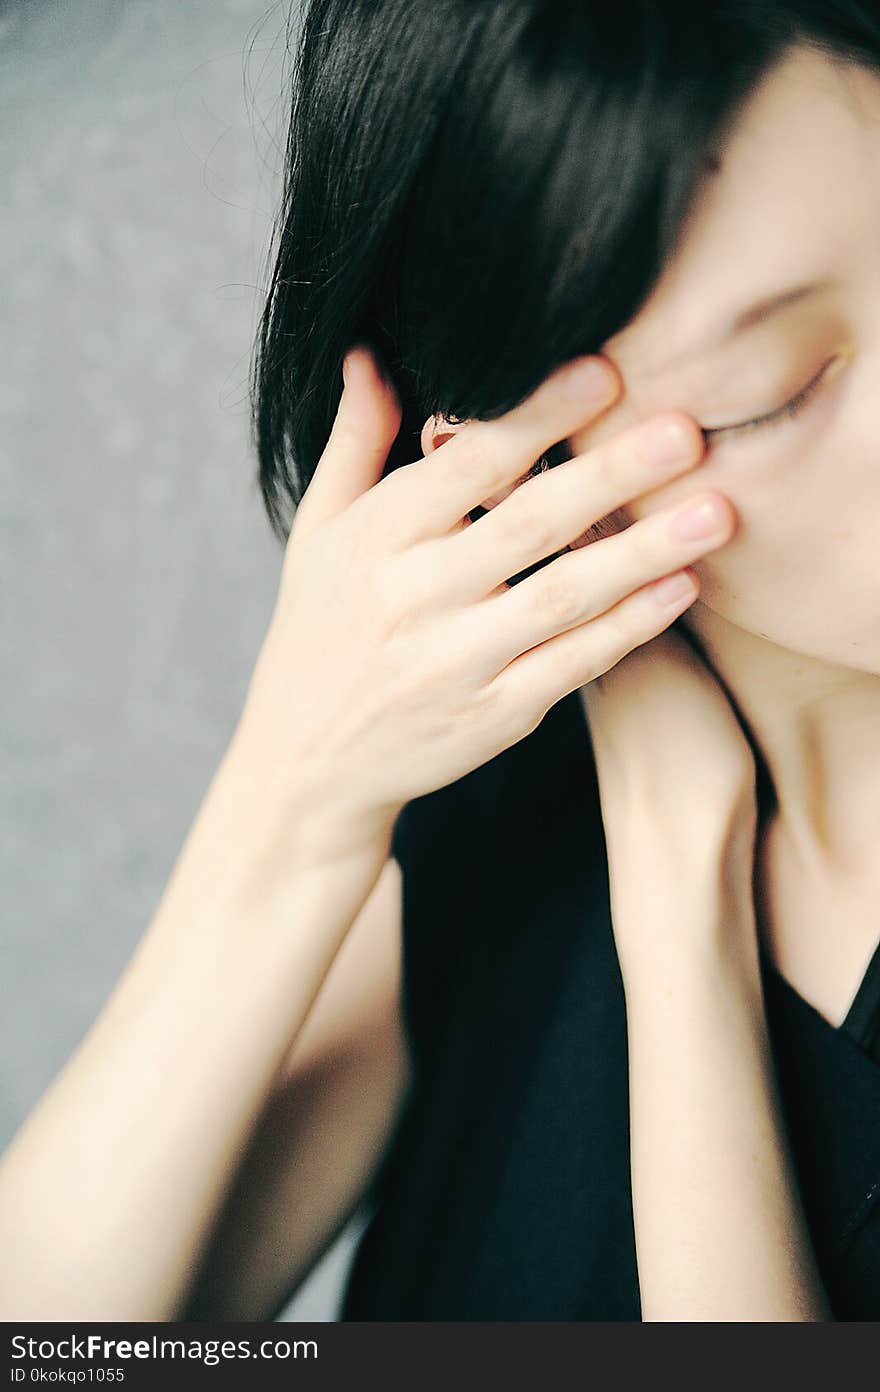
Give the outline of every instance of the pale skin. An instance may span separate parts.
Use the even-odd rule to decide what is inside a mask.
[[[426,422],[425,458],[381,479],[400,409],[364,349],[353,353],[335,427],[290,535],[279,594],[235,735],[203,802],[151,925],[101,1016],[15,1138],[0,1166],[0,1242],[17,1256],[0,1292],[3,1319],[266,1318],[305,1275],[366,1191],[413,1076],[399,1016],[400,876],[388,853],[394,819],[406,800],[452,781],[532,731],[555,700],[603,680],[601,727],[608,746],[630,750],[631,786],[657,775],[638,718],[627,724],[626,682],[659,701],[637,654],[687,661],[665,630],[684,609],[763,746],[778,783],[780,810],[770,845],[777,884],[785,885],[786,852],[818,852],[817,871],[866,869],[878,766],[869,748],[880,651],[871,603],[871,422],[869,301],[872,282],[866,231],[880,188],[865,175],[866,151],[880,142],[865,113],[837,95],[816,108],[815,82],[832,83],[831,68],[786,69],[751,105],[729,159],[657,295],[602,359],[566,365],[504,419],[447,430]],[[755,977],[755,923],[748,894],[753,815],[736,719],[707,672],[694,662],[692,691],[717,769],[710,807],[695,796],[687,816],[627,830],[604,779],[602,789],[633,1050],[634,1195],[645,1318],[826,1318],[828,1313],[805,1236],[774,1103]],[[754,330],[737,358],[674,375],[663,363],[724,291],[747,297],[753,280],[778,291],[794,269],[791,254],[773,263],[769,236],[722,276],[716,252],[743,197],[769,217],[796,216],[789,196],[766,208],[768,169],[795,180],[799,103],[829,123],[827,171],[859,168],[848,200],[864,242],[838,224],[799,238],[797,254],[827,275],[836,263],[854,279],[837,306],[830,354],[845,336],[851,364],[798,422],[705,452],[699,429],[768,411],[809,380],[825,350],[796,320]],[[711,1194],[684,1250],[654,1197],[684,1203],[673,1183],[683,1161],[707,1176],[726,1137],[746,1122],[748,1154],[726,1153],[725,1201],[734,1187],[740,1224],[718,1227]],[[655,864],[672,847],[694,893],[668,924],[627,889],[621,863]],[[601,546],[579,545],[514,588],[504,579],[582,538],[594,522],[623,507],[631,524]],[[707,1058],[722,1074],[736,1054],[749,1060],[722,1114],[700,1107]],[[706,499],[717,509],[717,534],[685,542],[671,531],[684,502]],[[676,1156],[665,1143],[675,1099],[662,1093],[662,1072],[689,1065]],[[687,567],[697,586],[674,610],[659,608],[654,583]],[[537,455],[568,438],[575,457],[550,473],[516,486]],[[673,932],[662,989],[648,989],[657,942]],[[782,894],[768,908],[773,946],[795,933],[774,922],[791,904]],[[829,520],[850,534],[845,555],[827,544]],[[779,1281],[754,1291],[754,1266],[766,1260]],[[860,716],[865,728],[847,765],[846,733]],[[830,445],[839,464],[833,477],[818,466]],[[789,972],[808,998],[819,980]],[[468,526],[465,514],[482,502],[489,515]],[[873,78],[858,95],[880,105]],[[772,150],[785,120],[785,160]],[[694,731],[676,732],[685,756]],[[836,1012],[850,988],[841,973]],[[803,717],[793,738],[792,700]],[[839,945],[825,940],[826,967]]]
[[[584,552],[569,583],[550,567],[515,589],[504,582],[564,536],[576,508],[577,528],[700,460],[701,434],[682,413],[666,413],[574,461],[528,527],[504,527],[505,507],[494,509],[494,540],[463,520],[482,500],[522,475],[533,458],[608,407],[620,391],[620,376],[599,358],[566,364],[502,421],[476,425],[437,454],[380,478],[401,414],[366,350],[355,350],[332,433],[290,535],[278,597],[237,728],[185,843],[152,923],[98,1020],[14,1139],[0,1165],[0,1244],[17,1258],[3,1273],[0,1308],[8,1319],[260,1318],[306,1273],[367,1189],[407,1088],[411,1071],[399,1011],[400,887],[388,858],[395,817],[409,798],[452,781],[533,730],[552,704],[665,628],[689,597],[661,606],[656,585],[726,537],[693,541],[675,535],[680,505],[622,536],[604,558]],[[713,493],[720,515],[731,522],[729,503]],[[375,951],[384,970],[363,971]]]
[[[615,798],[621,780],[603,778],[603,813],[619,843],[610,858],[618,899],[615,927],[626,983],[630,1052],[634,1208],[644,1318],[830,1318],[787,1161],[753,948],[758,934],[777,968],[833,1026],[842,1022],[877,944],[876,907],[880,885],[880,668],[875,531],[878,498],[872,365],[880,344],[880,271],[875,234],[880,206],[880,78],[801,52],[756,93],[691,224],[685,248],[639,319],[608,348],[618,365],[641,373],[636,415],[674,378],[654,354],[662,318],[687,340],[728,238],[738,249],[737,280],[754,277],[756,295],[785,269],[784,285],[831,282],[678,371],[675,399],[706,425],[748,419],[762,410],[739,411],[740,378],[760,369],[770,381],[798,361],[807,381],[832,362],[803,414],[767,429],[716,436],[714,475],[736,505],[740,526],[730,546],[698,565],[702,594],[681,622],[726,688],[769,772],[774,796],[759,815],[753,799],[746,799],[735,851],[724,859],[724,893],[716,886],[697,913],[705,923],[721,905],[726,964],[716,975],[673,951],[691,920],[689,896],[667,875],[671,857],[655,822],[633,835]],[[695,702],[703,698],[705,731],[723,719],[721,689],[679,636],[670,633],[632,655],[583,691],[602,758],[625,749],[630,781],[658,783],[657,750],[680,761],[675,798],[698,808],[711,751],[700,743]],[[730,722],[725,757],[752,756]],[[624,873],[634,856],[654,869],[635,882]],[[621,510],[621,524],[647,515],[641,502]],[[650,918],[662,951],[647,949],[644,925]],[[653,917],[638,890],[651,884]],[[671,904],[668,920],[656,913],[657,900]],[[749,208],[767,210],[749,224]]]
[[[606,348],[629,384],[619,419],[638,418],[663,400],[686,409],[705,427],[746,420],[783,404],[831,361],[831,370],[800,416],[771,426],[717,437],[702,470],[706,483],[723,488],[739,515],[737,535],[721,553],[697,565],[702,593],[681,622],[697,639],[731,694],[768,766],[778,804],[758,846],[760,875],[767,901],[763,924],[775,963],[801,994],[835,1025],[841,1021],[877,941],[876,906],[880,892],[880,626],[877,621],[876,517],[878,513],[877,414],[873,372],[880,349],[880,266],[876,236],[880,206],[880,77],[859,69],[844,70],[804,52],[771,77],[748,107],[688,231],[687,244],[636,321]],[[673,367],[666,365],[730,307],[805,282],[838,282],[791,305],[722,346]],[[624,520],[640,519],[682,493],[678,484],[623,509]],[[736,278],[723,271],[736,248]],[[588,437],[599,441],[615,412]],[[700,310],[708,303],[720,307],[711,317]]]
[[[630,1044],[634,1206],[644,1318],[825,1318],[829,1309],[811,1258],[785,1148],[761,1005],[755,940],[758,930],[779,971],[834,1025],[843,1019],[877,943],[876,906],[880,889],[880,639],[875,530],[878,500],[871,354],[880,352],[880,265],[875,244],[880,201],[880,78],[803,51],[792,56],[753,96],[691,220],[681,249],[636,320],[603,348],[627,381],[627,394],[600,422],[569,439],[576,452],[669,401],[710,429],[752,420],[784,404],[832,362],[802,417],[715,436],[700,472],[735,504],[739,524],[729,544],[695,564],[701,595],[681,619],[727,688],[769,769],[777,804],[756,820],[753,757],[728,701],[681,636],[666,633],[581,689],[597,755],[610,866],[615,930],[627,991]],[[718,802],[718,781],[744,789],[735,844],[708,889],[696,872],[692,834]],[[745,306],[797,285],[837,277],[838,285],[794,301],[710,351],[691,353]],[[652,514],[685,493],[684,479],[621,508],[605,525],[572,541],[578,548]],[[721,959],[696,972],[691,948],[678,941],[694,922],[727,926]],[[694,1175],[714,1176],[698,1223]],[[730,933],[731,886],[740,929]]]

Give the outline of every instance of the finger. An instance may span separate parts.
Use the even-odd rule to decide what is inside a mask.
[[[300,506],[305,525],[309,528],[341,512],[380,479],[392,444],[400,427],[402,415],[400,404],[393,387],[382,376],[373,353],[361,343],[348,351],[343,364],[343,389],[329,438]]]
[[[486,594],[539,561],[560,552],[614,510],[694,467],[705,455],[705,442],[700,426],[682,411],[666,412],[619,433],[609,441],[523,483],[466,534],[448,540],[448,571],[474,587],[472,596]]]
[[[408,511],[407,523],[412,541],[446,535],[459,524],[462,517],[520,478],[545,451],[601,415],[619,396],[622,383],[616,370],[608,359],[595,356],[573,360],[556,371],[519,405],[495,421],[474,421],[430,455],[396,472],[397,487]]]
[[[499,673],[490,685],[498,708],[529,712],[536,721],[555,703],[571,692],[601,677],[631,652],[664,632],[693,602],[699,594],[699,577],[689,566],[680,571],[630,594],[598,618],[556,636],[518,657]],[[682,584],[677,596],[664,594],[666,583],[681,580]]]
[[[659,581],[725,544],[736,529],[737,514],[727,497],[713,489],[638,520],[619,533],[562,555],[524,580],[472,606],[474,621],[483,625],[486,662],[497,662],[496,671],[518,656],[573,628],[585,626],[622,602],[626,596],[655,581]],[[713,529],[703,535],[683,535],[680,527],[707,503],[714,517]]]

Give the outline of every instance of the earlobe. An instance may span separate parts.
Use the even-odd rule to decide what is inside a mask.
[[[467,422],[450,422],[444,416],[435,414],[428,418],[423,425],[420,441],[424,457],[438,448],[462,428]]]

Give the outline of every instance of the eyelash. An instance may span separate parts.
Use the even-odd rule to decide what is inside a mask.
[[[821,386],[828,370],[836,359],[831,358],[826,362],[815,377],[785,405],[768,414],[750,421],[725,427],[706,428],[703,433],[708,440],[720,435],[737,435],[794,418],[804,409],[814,394]]]

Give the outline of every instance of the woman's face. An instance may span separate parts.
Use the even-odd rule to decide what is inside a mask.
[[[695,565],[701,581],[700,602],[735,625],[787,649],[880,675],[880,77],[800,49],[764,80],[748,104],[687,225],[680,247],[641,313],[602,350],[620,367],[625,395],[604,419],[569,442],[576,453],[665,407],[683,408],[705,428],[732,427],[713,438],[701,466],[622,510],[622,521],[635,520],[701,489],[716,487],[731,499],[739,515],[738,533],[725,547]],[[745,423],[776,412],[814,385],[800,412],[746,428]]]
[[[627,396],[597,427],[570,442],[577,452],[623,424],[669,406],[685,408],[704,428],[741,426],[710,437],[708,455],[696,471],[622,510],[631,521],[708,486],[727,493],[739,513],[739,530],[730,544],[698,563],[702,602],[728,620],[787,649],[880,674],[880,74],[841,66],[803,49],[790,57],[754,93],[689,223],[677,254],[636,320],[604,347],[622,373]],[[800,411],[757,426],[744,424],[777,411],[814,384]],[[786,299],[758,314],[754,306],[785,294]]]

